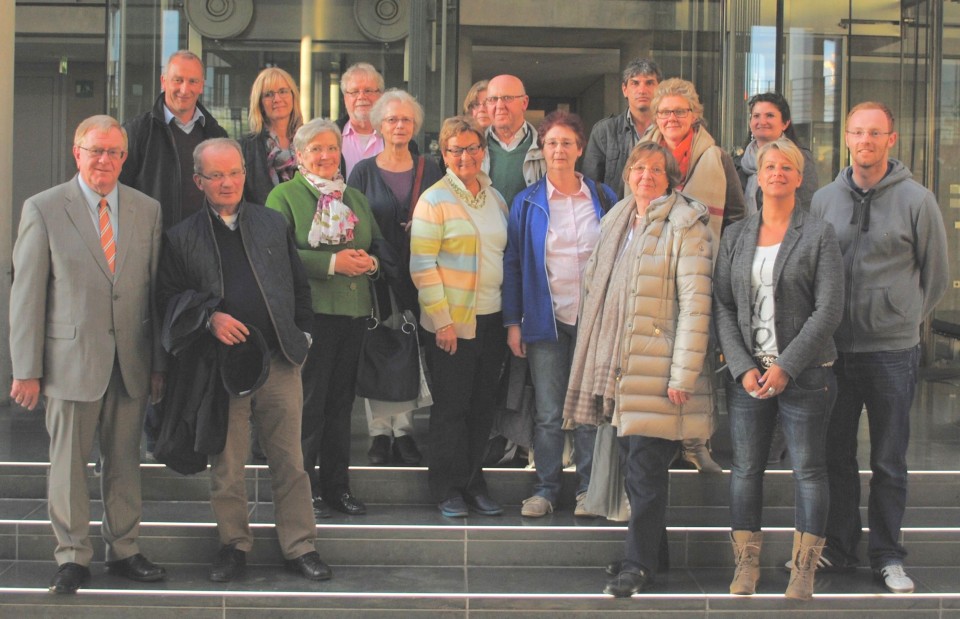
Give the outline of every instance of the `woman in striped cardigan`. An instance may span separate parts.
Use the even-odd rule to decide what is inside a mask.
[[[429,434],[429,484],[443,516],[466,517],[469,509],[490,516],[502,514],[502,508],[489,496],[480,465],[493,420],[496,387],[506,351],[505,331],[502,325],[501,294],[503,256],[507,237],[507,205],[481,169],[486,143],[483,132],[472,118],[457,117],[445,120],[438,139],[447,169],[445,177],[422,194],[414,211],[411,232],[410,274],[418,292],[428,364],[433,378],[433,398]]]

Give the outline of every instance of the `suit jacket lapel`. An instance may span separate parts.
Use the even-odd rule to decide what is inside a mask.
[[[775,290],[787,259],[799,240],[802,226],[803,213],[799,206],[795,206],[791,219],[783,239],[774,264],[773,282]]]
[[[741,278],[741,290],[735,291],[738,304],[743,303],[743,307],[752,308],[753,303],[751,277],[754,259],[756,252],[760,221],[760,217],[753,217],[745,224],[738,241],[740,248],[735,266],[740,272],[747,275]]]
[[[72,185],[64,195],[66,203],[65,208],[68,216],[77,230],[79,235],[106,277],[112,281],[113,277],[108,265],[100,242],[99,235],[92,221],[89,208],[79,187],[79,181],[75,178]]]

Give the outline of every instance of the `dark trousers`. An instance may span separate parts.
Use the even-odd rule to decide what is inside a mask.
[[[476,338],[472,339],[458,339],[456,353],[451,355],[437,348],[433,334],[421,330],[431,373],[434,404],[431,408],[429,430],[429,482],[431,491],[438,502],[459,495],[475,496],[488,493],[482,470],[482,461],[488,442],[493,420],[498,381],[506,352],[505,330],[502,325],[502,315],[499,313],[477,316]]]
[[[667,547],[665,525],[669,483],[669,467],[681,446],[681,442],[642,436],[619,437],[620,454],[625,473],[625,484],[631,510],[625,546],[623,570],[642,569],[652,576],[656,575],[662,564],[666,564],[665,552]]]
[[[335,496],[349,489],[348,471],[350,460],[351,418],[359,354],[365,319],[315,313],[312,334],[313,342],[302,370],[303,392],[304,401],[302,419],[301,438],[305,471],[309,474],[313,496]]]
[[[909,415],[917,382],[920,351],[918,346],[909,349],[868,353],[841,353],[834,367],[839,392],[831,415],[827,437],[827,462],[830,496],[830,507],[827,525],[827,545],[851,563],[857,562],[856,551],[861,535],[859,466],[857,459],[857,438],[861,413],[866,404],[871,448],[870,463],[872,473],[868,506],[869,541],[868,548],[871,567],[878,569],[892,563],[902,563],[907,553],[899,541],[907,494],[907,470],[906,457],[910,431]]]

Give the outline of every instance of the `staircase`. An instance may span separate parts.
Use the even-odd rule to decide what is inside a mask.
[[[789,556],[792,540],[793,486],[789,471],[768,471],[765,489],[763,571],[758,594],[749,598],[728,595],[732,556],[728,539],[728,475],[702,475],[692,471],[673,471],[668,519],[671,567],[650,592],[624,601],[600,594],[607,577],[602,566],[620,557],[625,526],[607,521],[572,518],[573,473],[565,473],[564,504],[558,512],[541,519],[520,518],[520,502],[527,497],[533,481],[533,471],[501,469],[486,473],[492,495],[507,506],[504,516],[448,519],[441,516],[428,496],[425,468],[354,468],[351,473],[353,491],[368,503],[368,516],[337,515],[318,524],[318,551],[334,569],[334,580],[316,584],[284,571],[275,536],[268,470],[265,466],[247,466],[251,520],[256,540],[245,576],[232,584],[210,583],[205,576],[219,545],[209,505],[207,476],[182,477],[158,465],[143,464],[144,514],[140,540],[143,553],[169,570],[167,581],[143,585],[108,575],[102,569],[103,545],[99,538],[100,503],[93,505],[95,555],[92,582],[75,596],[54,596],[45,589],[56,567],[51,555],[55,543],[46,512],[46,465],[42,463],[0,463],[0,617],[146,617],[150,619],[212,617],[624,617],[656,612],[668,617],[842,616],[960,618],[960,472],[919,472],[910,474],[910,495],[903,536],[910,554],[907,567],[918,587],[915,595],[888,595],[864,567],[853,575],[822,575],[817,578],[815,599],[806,603],[783,598],[789,575],[779,567]],[[91,489],[95,496],[99,490],[91,468]]]

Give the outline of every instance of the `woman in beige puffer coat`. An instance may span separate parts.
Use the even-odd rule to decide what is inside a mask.
[[[703,371],[708,346],[711,312],[712,237],[707,209],[672,190],[680,176],[673,154],[659,144],[645,143],[633,150],[623,176],[634,194],[619,203],[601,222],[601,237],[585,273],[577,340],[564,414],[570,422],[599,424],[610,419],[618,428],[619,448],[624,455],[626,488],[632,511],[620,574],[608,583],[605,592],[621,598],[649,587],[660,564],[661,543],[664,539],[669,466],[684,439],[709,437],[713,429],[711,383]]]

